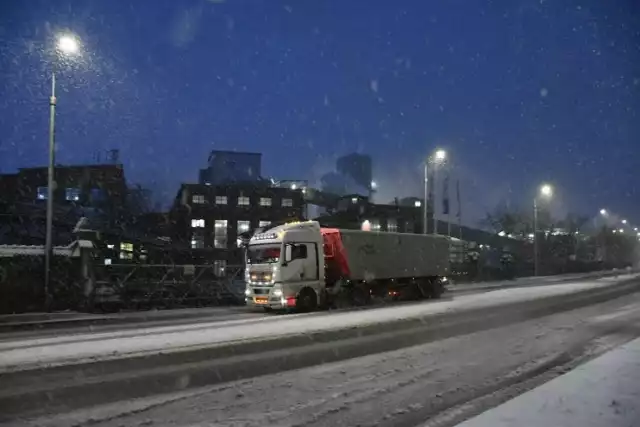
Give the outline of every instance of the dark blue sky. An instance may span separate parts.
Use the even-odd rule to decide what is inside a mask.
[[[1,69],[0,90],[0,171],[47,163],[48,64],[46,52],[56,30],[72,29],[83,39],[83,61],[62,69],[57,120],[58,160],[63,163],[91,163],[98,151],[119,147],[129,181],[146,185],[172,198],[179,182],[194,182],[211,148],[264,152],[264,172],[282,178],[315,179],[332,168],[335,157],[356,150],[372,154],[381,199],[389,200],[394,195],[421,194],[420,162],[434,147],[447,147],[462,182],[462,196],[468,223],[503,199],[520,204],[531,199],[536,184],[548,180],[558,186],[554,206],[558,214],[571,210],[592,214],[603,206],[640,224],[640,8],[634,1],[568,0],[474,0],[432,1],[344,0],[110,1],[6,0],[0,6]]]

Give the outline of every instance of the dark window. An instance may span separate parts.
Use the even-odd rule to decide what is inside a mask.
[[[301,244],[297,245],[293,245],[292,252],[292,259],[306,259],[307,257],[307,246],[304,244]]]
[[[100,203],[106,201],[106,194],[104,190],[99,188],[92,188],[90,194],[92,204],[93,203]]]

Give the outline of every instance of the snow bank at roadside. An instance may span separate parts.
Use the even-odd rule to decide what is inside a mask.
[[[636,339],[589,362],[568,373],[461,424],[456,427],[530,427],[549,426],[580,427],[624,427],[640,425],[640,339]]]

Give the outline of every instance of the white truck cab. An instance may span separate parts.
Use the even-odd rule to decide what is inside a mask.
[[[319,224],[314,221],[306,221],[283,224],[255,235],[251,238],[246,249],[245,292],[246,305],[254,307],[262,307],[267,310],[292,308],[312,310],[318,306],[325,286],[323,240]]]

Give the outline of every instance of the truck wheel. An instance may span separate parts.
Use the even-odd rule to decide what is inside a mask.
[[[296,306],[299,312],[303,312],[314,311],[317,307],[317,297],[315,293],[312,289],[308,288],[303,288],[300,292],[297,297]]]
[[[441,280],[437,279],[432,279],[430,282],[429,286],[430,290],[430,297],[433,299],[440,299],[444,291],[444,288],[442,283]]]
[[[352,296],[353,306],[363,306],[368,305],[370,300],[370,296],[366,289],[362,289],[364,288],[357,286],[353,289]]]

